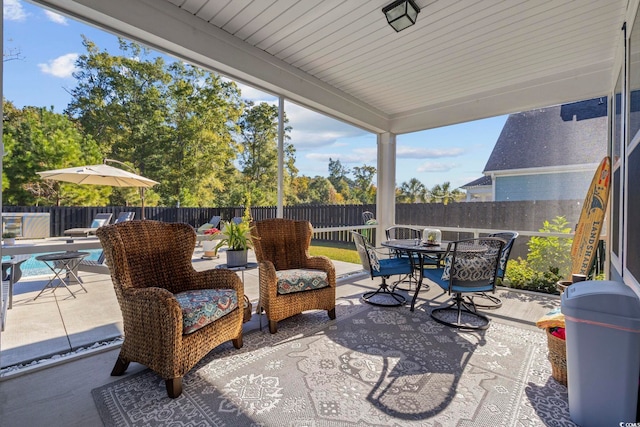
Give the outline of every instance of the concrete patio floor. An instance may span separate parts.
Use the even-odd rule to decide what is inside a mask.
[[[66,353],[73,349],[86,347],[96,342],[111,340],[120,336],[122,332],[121,317],[109,275],[81,273],[88,294],[75,285],[72,290],[80,290],[73,299],[65,289],[58,289],[55,294],[47,292],[33,302],[33,298],[45,284],[46,280],[25,280],[16,285],[13,310],[9,310],[5,331],[1,335],[0,363],[5,367],[50,355]],[[43,363],[5,373],[0,380],[0,410],[3,426],[47,425],[52,426],[90,426],[102,424],[91,395],[92,389],[122,378],[109,376],[119,350],[119,340],[114,342],[94,349],[82,350],[72,357],[52,358]],[[504,302],[499,310],[486,310],[490,318],[535,330],[535,320],[561,303],[557,297],[500,289],[497,294]],[[362,274],[361,265],[335,262],[338,277],[337,298],[353,295],[377,288],[379,280],[371,280],[368,274]],[[433,287],[420,292],[415,310],[427,310],[445,301],[447,297]],[[258,297],[258,269],[244,271],[245,292],[254,304]],[[197,248],[194,257],[194,267],[199,270],[211,268],[224,262],[224,255],[219,259],[201,260],[201,252]],[[254,314],[252,320],[244,325],[245,332],[259,329],[259,316]],[[133,362],[125,375],[131,375],[146,368]],[[262,333],[269,333],[264,318]],[[409,310],[407,304],[398,310]]]

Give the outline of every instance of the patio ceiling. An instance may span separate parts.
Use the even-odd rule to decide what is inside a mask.
[[[537,0],[415,0],[422,10],[415,25],[397,34],[386,22],[381,9],[392,0],[232,0],[35,0],[39,4],[79,18],[235,79],[375,132],[404,133],[609,94],[613,85],[615,56],[621,39],[620,31],[627,13],[627,0]]]

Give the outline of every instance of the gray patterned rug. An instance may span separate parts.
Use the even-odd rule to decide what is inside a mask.
[[[177,399],[167,398],[163,380],[148,369],[91,391],[105,426],[151,426],[164,425],[197,426],[449,426],[457,425],[494,426],[536,425],[573,426],[568,416],[567,389],[551,378],[545,336],[542,331],[509,326],[494,321],[488,330],[480,332],[458,332],[435,322],[423,311],[410,312],[407,307],[393,308],[376,307],[362,303],[356,298],[339,299],[336,320],[330,321],[325,312],[310,312],[279,322],[277,335],[257,331],[245,334],[243,348],[237,351],[228,342],[213,351],[185,377],[183,394]]]

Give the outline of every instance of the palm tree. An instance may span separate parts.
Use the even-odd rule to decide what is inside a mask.
[[[439,184],[435,186],[431,189],[431,194],[430,201],[435,203],[441,202],[446,205],[450,202],[459,200],[464,195],[458,188],[451,190],[450,182],[446,182],[441,185]]]
[[[407,182],[403,182],[400,188],[399,202],[400,201],[407,203],[414,203],[423,202],[427,199],[428,191],[426,187],[417,178],[412,178]]]

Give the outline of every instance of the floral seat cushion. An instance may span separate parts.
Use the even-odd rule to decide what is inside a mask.
[[[279,294],[288,294],[303,291],[323,288],[329,286],[326,272],[312,269],[289,269],[276,271],[277,281],[278,279],[277,292]]]
[[[233,310],[238,307],[238,298],[235,290],[229,289],[205,289],[187,291],[174,294],[182,310],[183,316],[183,334],[189,334],[211,323],[229,313]]]

